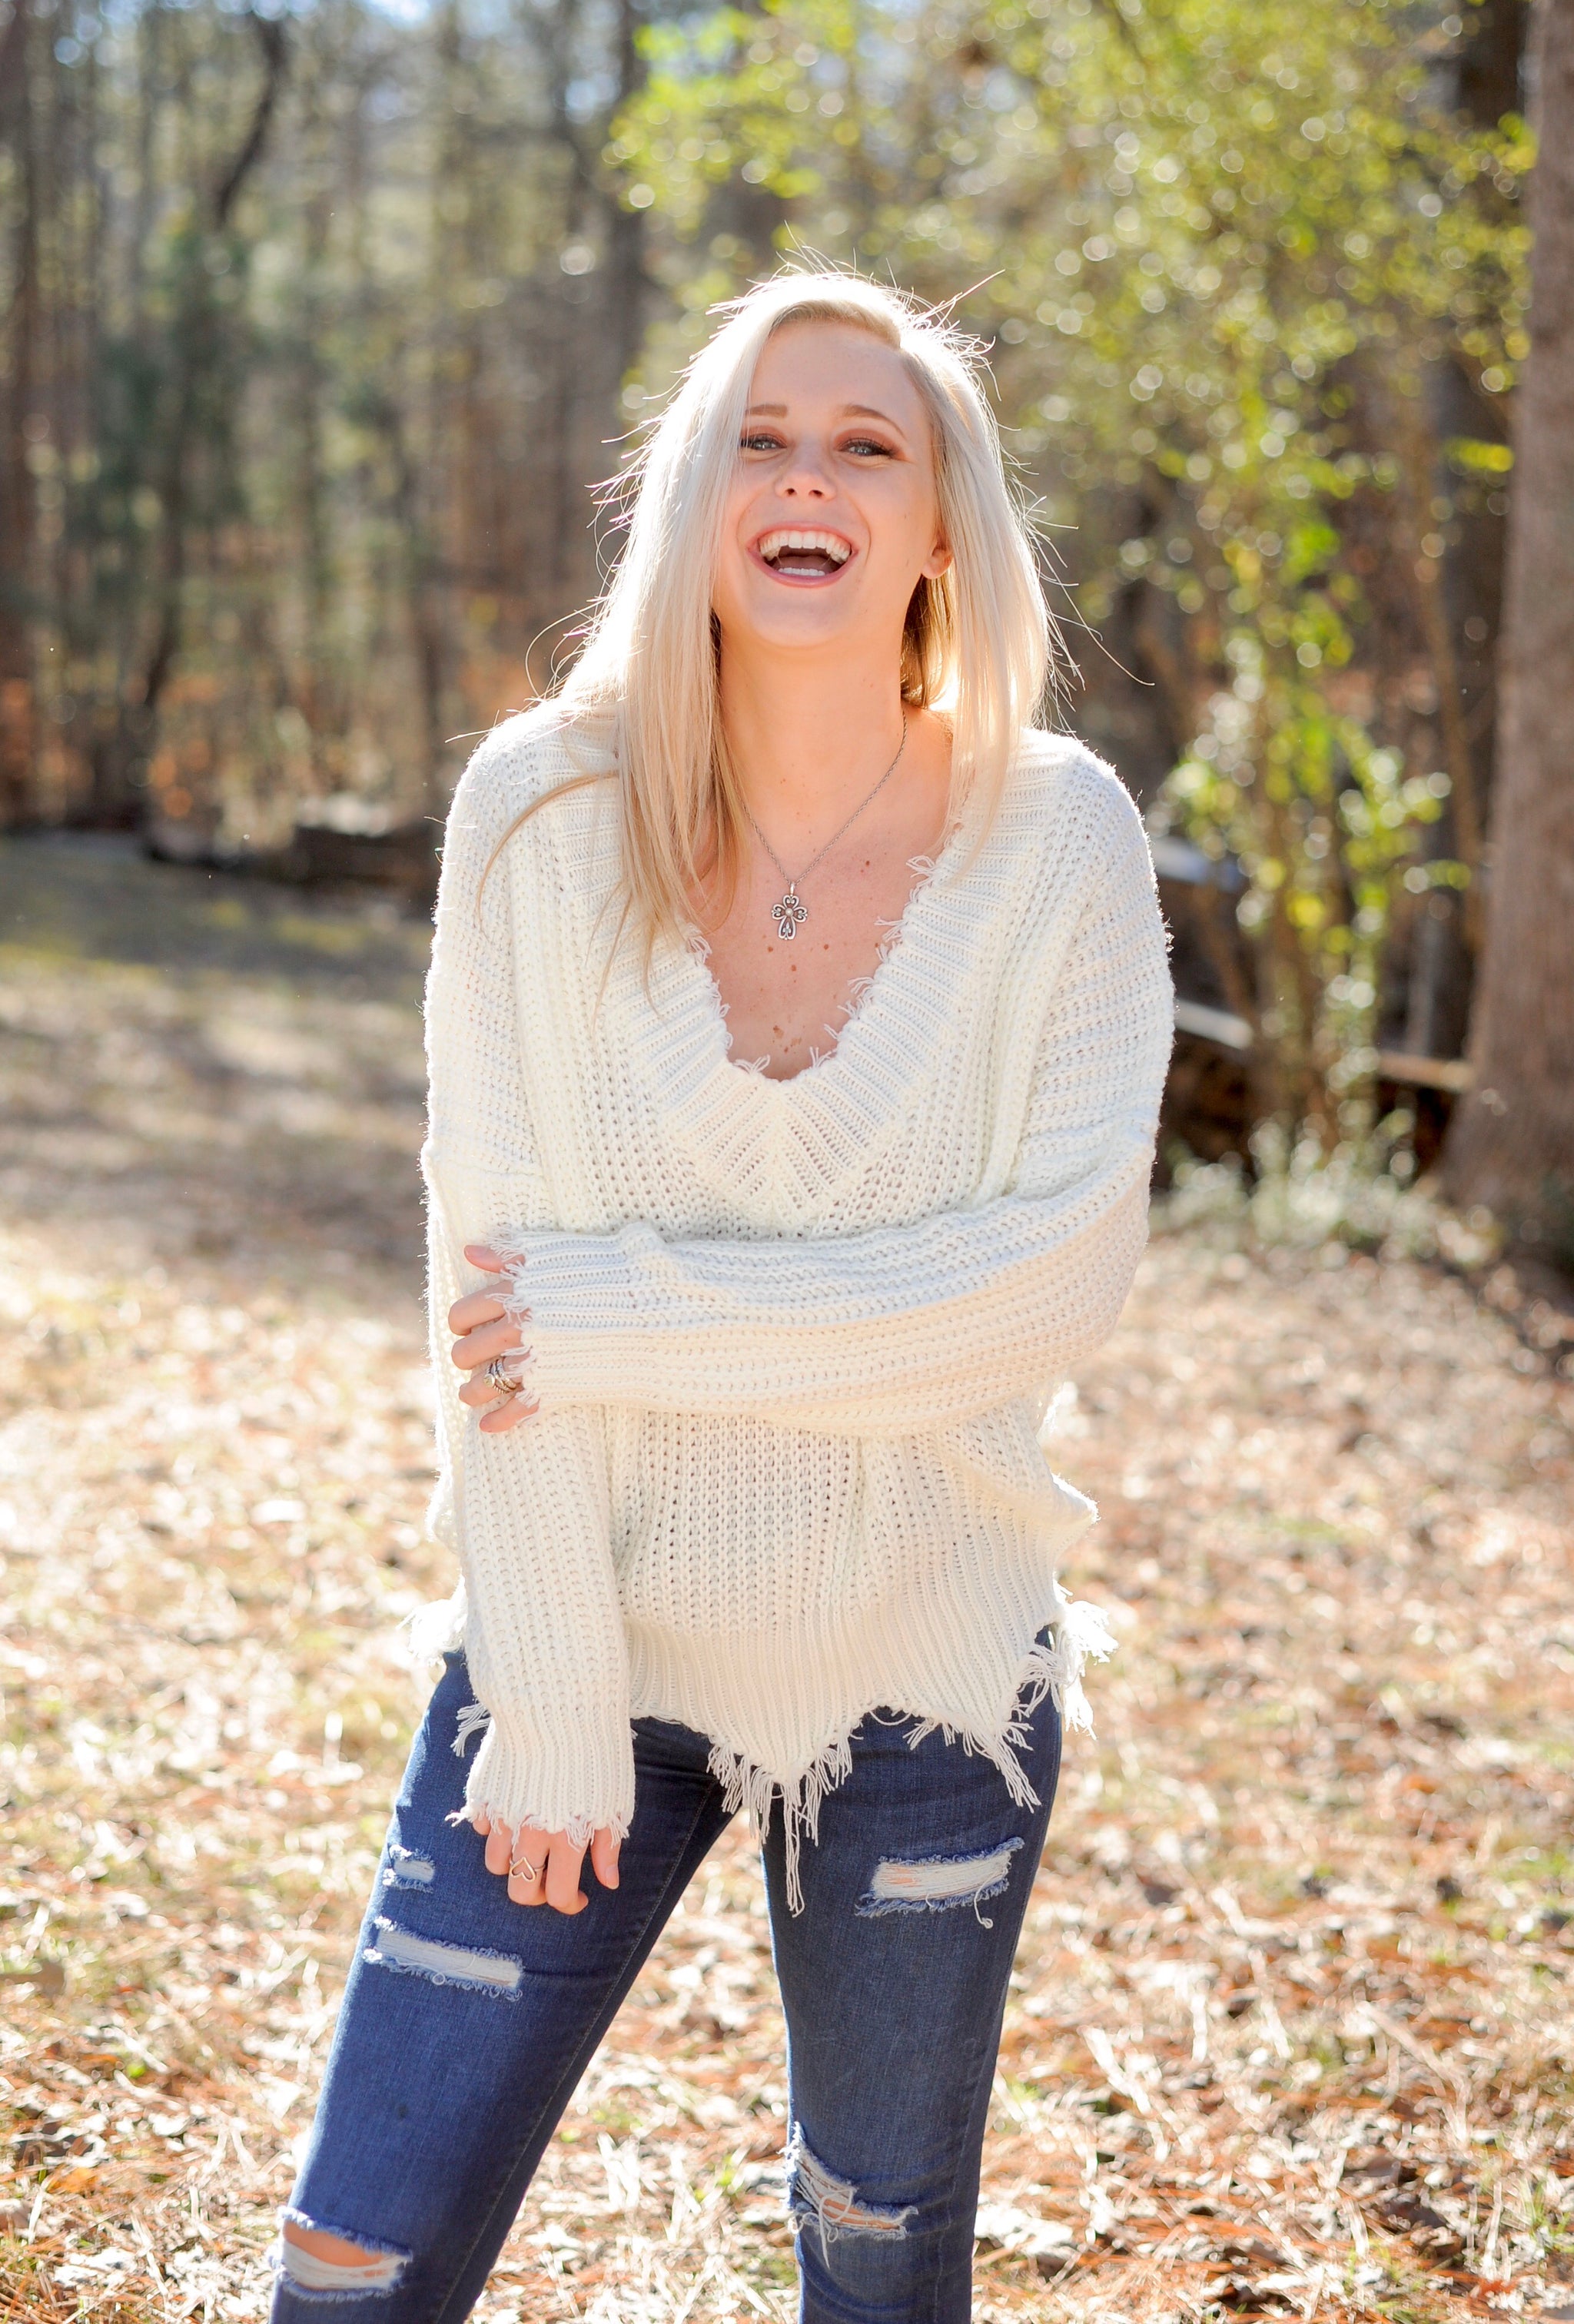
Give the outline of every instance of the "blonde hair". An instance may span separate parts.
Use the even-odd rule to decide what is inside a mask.
[[[740,857],[745,811],[722,733],[711,596],[716,553],[753,376],[766,341],[787,325],[822,320],[862,327],[898,353],[931,420],[940,522],[953,561],[939,578],[920,578],[907,612],[900,677],[904,702],[944,712],[953,733],[951,817],[978,802],[981,837],[1002,791],[1019,732],[1037,715],[1060,650],[1044,597],[1025,511],[1007,475],[996,424],[981,384],[982,351],[943,315],[895,290],[834,272],[789,271],[716,309],[725,319],[692,362],[644,447],[610,494],[628,516],[627,546],[548,715],[604,758],[601,767],[548,790],[519,822],[568,789],[613,774],[620,788],[625,894],[621,926],[631,916],[649,948],[661,934],[681,938],[693,918],[691,899],[710,880],[729,894]]]

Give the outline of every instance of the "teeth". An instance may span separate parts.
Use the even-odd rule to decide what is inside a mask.
[[[759,543],[759,552],[767,561],[788,550],[819,550],[828,556],[839,566],[846,561],[851,553],[850,546],[837,536],[819,530],[784,530],[768,533]]]

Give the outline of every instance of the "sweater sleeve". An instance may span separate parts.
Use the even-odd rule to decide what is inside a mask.
[[[492,1716],[470,1770],[465,1804],[507,1821],[587,1837],[599,1825],[625,1832],[633,1806],[633,1774],[626,1647],[610,1548],[610,1506],[603,1431],[597,1413],[584,1406],[542,1413],[501,1433],[484,1433],[457,1395],[465,1377],[451,1361],[447,1312],[455,1300],[486,1282],[463,1258],[467,1241],[517,1246],[543,1214],[543,1196],[519,1031],[507,848],[482,883],[488,859],[530,793],[513,779],[524,755],[494,739],[478,751],[456,791],[446,830],[427,1003],[430,1130],[422,1159],[428,1200],[428,1311],[437,1406],[438,1483],[432,1527],[457,1550],[465,1587],[465,1646],[476,1697]]]
[[[547,1410],[597,1404],[769,1418],[810,1428],[896,1435],[945,1424],[1014,1398],[1039,1397],[1104,1338],[1118,1319],[1146,1240],[1148,1176],[1174,1017],[1165,943],[1145,837],[1133,807],[1120,793],[1117,816],[1039,1027],[1026,1127],[1010,1193],[906,1226],[807,1241],[669,1240],[638,1221],[610,1235],[529,1234],[515,1242],[511,1298],[531,1349],[532,1383]]]

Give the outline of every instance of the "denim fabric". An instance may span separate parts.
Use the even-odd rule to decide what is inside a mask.
[[[589,1907],[573,1918],[511,1904],[472,1828],[446,1821],[464,1800],[461,1713],[473,1699],[464,1657],[451,1655],[412,1749],[341,2009],[317,2117],[290,2208],[298,2219],[344,2236],[373,2256],[365,2284],[276,2282],[272,2324],[461,2324],[478,2298],[557,2120],[685,1887],[729,1820],[704,1737],[656,1720],[636,1721],[637,1805],[614,1892],[583,1875]],[[933,1732],[911,1748],[912,1720],[872,1713],[851,1740],[851,1772],[821,1807],[819,1841],[802,1848],[803,1911],[789,1913],[779,1818],[763,1849],[775,1955],[788,2028],[789,2192],[802,2282],[802,2324],[963,2324],[970,2316],[972,2234],[980,2163],[1008,1979],[1058,1775],[1061,1721],[1047,1701],[1029,1718],[1023,1762],[1042,1805],[1016,1805],[997,1767]]]

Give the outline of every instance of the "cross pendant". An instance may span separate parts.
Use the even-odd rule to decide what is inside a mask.
[[[777,932],[779,939],[789,940],[795,937],[798,927],[807,919],[806,908],[797,896],[795,884],[790,883],[780,901],[773,907],[773,918],[777,925]]]

